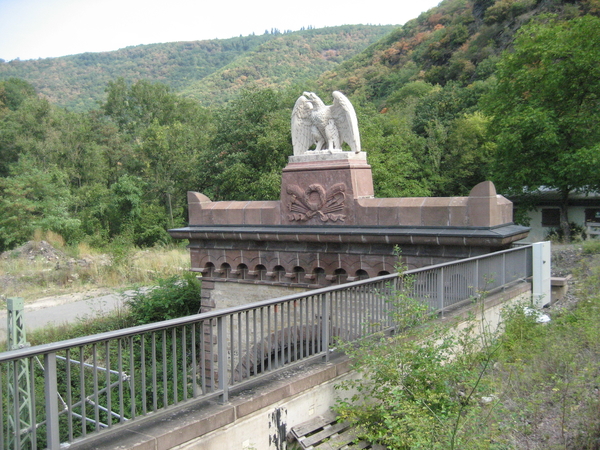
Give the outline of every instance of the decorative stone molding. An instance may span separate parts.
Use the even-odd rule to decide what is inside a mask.
[[[287,192],[291,197],[287,206],[288,210],[292,213],[288,215],[288,220],[301,222],[309,220],[316,216],[322,221],[345,222],[346,215],[341,213],[345,207],[346,187],[345,183],[337,183],[326,190],[321,184],[310,184],[305,190],[297,185],[292,185],[287,187]]]

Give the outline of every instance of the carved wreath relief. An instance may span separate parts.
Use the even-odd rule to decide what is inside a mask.
[[[345,207],[345,197],[346,185],[343,183],[338,183],[332,186],[327,190],[321,185],[314,183],[304,190],[297,185],[291,185],[287,187],[287,193],[292,197],[287,206],[291,214],[288,215],[288,220],[293,221],[306,221],[311,219],[316,216],[322,221],[344,222],[347,215],[341,214]]]

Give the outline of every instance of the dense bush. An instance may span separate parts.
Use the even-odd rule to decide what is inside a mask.
[[[127,301],[134,323],[140,325],[199,313],[201,300],[200,295],[201,284],[194,273],[189,272],[182,276],[184,277],[175,276],[164,279],[158,280],[158,286],[149,290],[145,290],[141,289],[137,291],[134,297]]]

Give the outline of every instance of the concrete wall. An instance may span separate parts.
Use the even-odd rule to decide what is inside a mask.
[[[244,305],[255,302],[281,297],[298,293],[306,292],[309,289],[282,286],[262,285],[256,285],[252,284],[250,289],[247,284],[230,282],[214,282],[210,297],[215,303],[215,309],[222,309],[231,307]]]

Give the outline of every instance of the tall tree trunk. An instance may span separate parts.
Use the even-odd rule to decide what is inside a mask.
[[[560,217],[560,225],[563,235],[564,242],[569,243],[571,242],[571,232],[569,222],[568,213],[569,197],[570,189],[562,189],[561,192]]]

